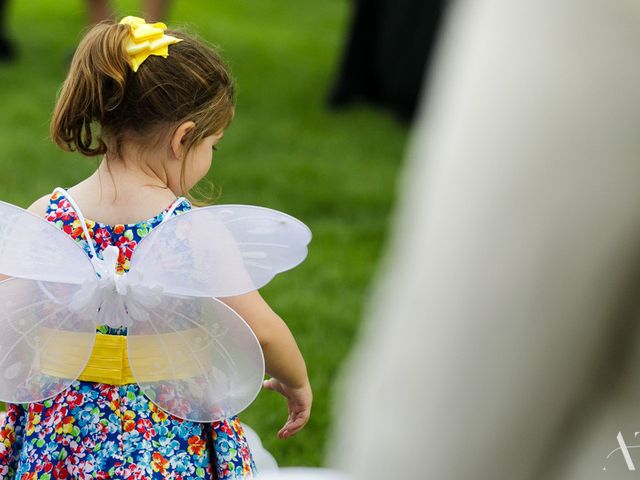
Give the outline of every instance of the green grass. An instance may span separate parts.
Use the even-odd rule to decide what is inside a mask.
[[[381,112],[361,107],[338,113],[327,111],[324,102],[338,63],[349,16],[350,3],[343,1],[244,0],[214,3],[204,0],[175,3],[167,23],[185,26],[220,48],[237,81],[237,114],[216,155],[209,178],[223,190],[219,202],[257,204],[283,210],[305,221],[314,233],[308,259],[301,266],[278,277],[261,291],[270,304],[289,324],[306,359],[316,399],[310,424],[298,435],[287,441],[278,440],[275,434],[286,418],[286,402],[273,392],[262,392],[254,404],[240,417],[254,428],[281,465],[319,465],[323,461],[331,412],[332,386],[358,327],[364,300],[380,254],[407,132],[405,128]],[[96,161],[60,151],[48,139],[48,119],[70,55],[84,28],[84,1],[78,0],[11,2],[10,29],[20,48],[20,59],[14,64],[0,66],[0,198],[24,206],[59,185],[71,186],[91,173]],[[140,13],[136,1],[117,2],[120,14]]]

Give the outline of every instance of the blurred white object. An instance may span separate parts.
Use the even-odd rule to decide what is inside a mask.
[[[264,447],[257,433],[246,424],[242,423],[242,425],[248,445],[257,468],[258,472],[270,472],[279,470],[275,459]]]
[[[336,442],[331,443],[333,463],[362,480],[415,477],[430,480],[618,479],[631,472],[621,449],[605,459],[618,446],[617,432],[625,432],[629,444],[638,445],[633,433],[640,430],[640,355],[637,312],[640,277],[640,10],[637,2],[598,0],[474,0],[455,3],[421,122],[416,127],[410,156],[400,189],[402,196],[384,272],[372,296],[362,338],[346,377]],[[640,469],[640,453],[629,450]]]
[[[331,480],[349,480],[350,478],[345,474],[332,470],[316,468],[292,467],[279,468],[275,459],[264,447],[257,433],[243,422],[242,426],[250,449],[259,474],[258,477],[262,480]]]
[[[266,474],[259,474],[257,478],[261,480],[349,480],[352,478],[347,475],[334,470],[309,468],[288,468],[281,468],[278,472],[270,472]]]

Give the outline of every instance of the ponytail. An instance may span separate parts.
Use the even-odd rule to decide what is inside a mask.
[[[234,90],[233,81],[222,60],[213,48],[184,32],[166,31],[183,40],[170,46],[169,57],[153,55],[146,59],[136,72],[131,69],[126,47],[131,28],[127,25],[105,22],[93,27],[82,40],[73,58],[70,70],[61,90],[52,118],[50,132],[53,141],[64,150],[76,151],[88,157],[108,153],[116,157],[121,157],[121,147],[131,139],[141,145],[156,145],[159,139],[168,135],[179,123],[192,120],[196,125],[184,139],[185,155],[205,137],[227,127],[233,117],[234,107]]]
[[[107,118],[109,113],[117,109],[124,98],[127,76],[131,74],[125,47],[125,42],[129,32],[129,27],[125,25],[104,23],[96,26],[83,38],[74,55],[69,73],[62,87],[51,121],[50,134],[54,142],[64,150],[77,151],[87,156],[102,155],[108,150],[101,131],[96,134],[92,128],[92,123],[96,122],[105,127],[108,123]]]

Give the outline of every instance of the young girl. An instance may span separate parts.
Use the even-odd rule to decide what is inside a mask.
[[[99,166],[91,176],[67,190],[57,189],[33,203],[29,210],[55,224],[81,245],[89,256],[100,253],[112,245],[119,247],[118,270],[126,274],[135,245],[167,216],[178,215],[193,207],[185,195],[209,170],[213,154],[234,114],[232,80],[216,52],[182,32],[164,32],[164,24],[146,25],[142,20],[129,17],[119,24],[105,23],[95,26],[80,43],[57,102],[51,125],[52,138],[61,148],[91,156],[104,155]],[[143,479],[240,478],[251,476],[256,470],[237,416],[213,423],[188,422],[156,408],[133,381],[113,384],[93,380],[86,371],[58,396],[36,404],[8,404],[8,413],[0,429],[0,479],[96,478],[103,479],[120,478]],[[303,428],[309,418],[312,395],[303,359],[288,328],[257,292],[221,299],[247,321],[263,348],[267,373],[273,377],[264,382],[264,387],[278,392],[287,398],[289,417],[277,436],[286,439]],[[97,328],[98,333],[110,336],[126,335],[127,327],[114,328],[104,325]]]

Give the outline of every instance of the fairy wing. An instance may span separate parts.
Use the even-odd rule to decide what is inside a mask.
[[[76,315],[69,307],[77,293],[89,282],[95,278],[95,272],[90,260],[72,239],[49,222],[11,204],[0,202],[0,274],[12,277],[0,283],[0,400],[12,403],[37,402],[56,395],[69,386],[80,374],[88,362],[93,346],[96,325],[90,317]],[[63,336],[74,341],[63,345],[60,340]]]
[[[128,353],[133,375],[143,391],[161,408],[179,417],[193,421],[210,422],[235,415],[248,406],[259,393],[264,375],[264,360],[259,343],[252,330],[236,312],[215,298],[244,294],[262,287],[278,273],[294,267],[305,258],[311,235],[306,225],[291,216],[266,208],[240,205],[222,205],[195,209],[172,218],[154,229],[137,246],[131,261],[131,273],[136,272],[145,288],[163,292],[153,301],[146,299],[148,317],[142,308],[129,310],[140,313],[128,329]],[[152,340],[155,346],[153,354],[148,350]],[[153,341],[149,332],[156,334]]]
[[[0,274],[27,279],[49,281],[74,284],[81,284],[96,276],[91,262],[76,242],[50,222],[14,205],[0,201]]]
[[[150,286],[160,286],[165,292],[173,294],[208,297],[223,297],[239,295],[259,289],[267,283],[278,273],[291,269],[303,261],[307,254],[307,246],[311,239],[311,232],[306,225],[293,217],[278,211],[266,208],[246,205],[219,205],[195,209],[174,217],[155,228],[137,246],[131,261],[131,269],[141,272],[143,284]]]
[[[133,375],[144,394],[161,408],[180,418],[197,422],[212,422],[235,415],[246,408],[255,398],[260,390],[264,376],[264,361],[259,343],[252,331],[240,316],[219,300],[211,298],[161,295],[153,305],[147,304],[144,315],[128,327],[127,340],[129,361]]]
[[[0,314],[0,400],[12,403],[27,403],[38,402],[56,395],[68,387],[80,374],[88,362],[94,343],[96,325],[71,311],[68,305],[81,287],[73,284],[16,278],[11,278],[0,283],[0,301],[2,305]]]

